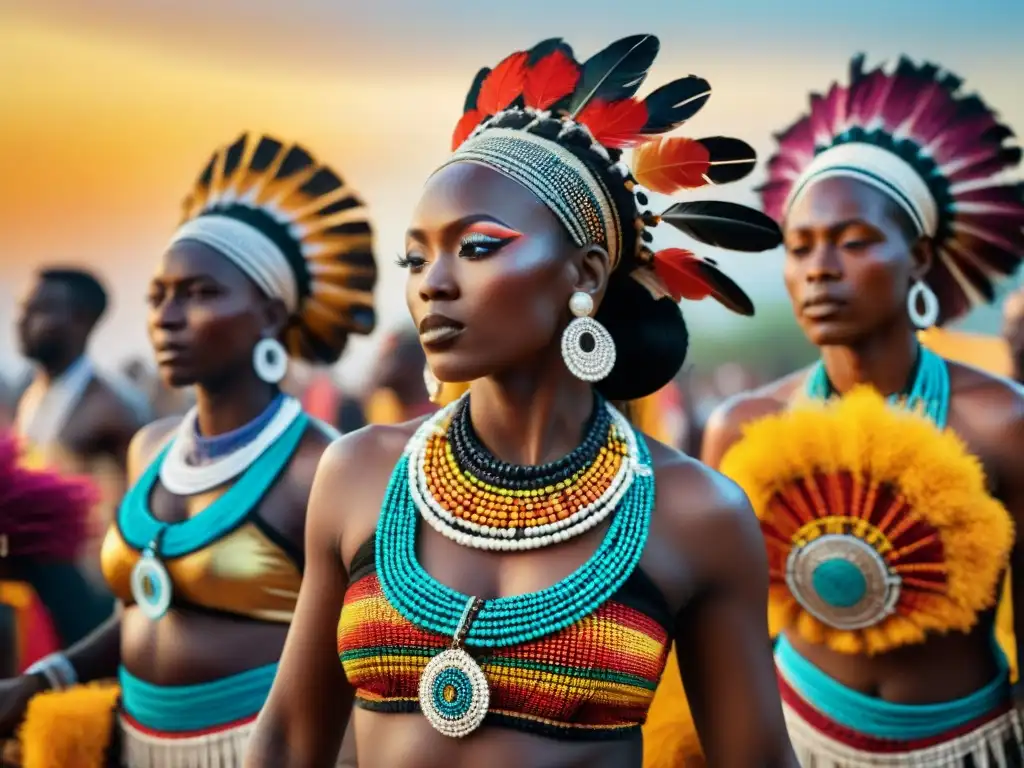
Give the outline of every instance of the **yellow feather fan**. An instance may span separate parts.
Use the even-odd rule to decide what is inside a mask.
[[[968,631],[975,623],[979,612],[992,606],[1013,540],[1013,522],[1004,508],[988,494],[983,469],[953,432],[941,432],[924,416],[892,406],[866,386],[828,403],[808,403],[749,425],[742,438],[725,456],[720,469],[745,489],[759,517],[766,540],[770,568],[769,623],[773,636],[785,628],[840,652],[872,654],[923,641],[927,632]]]
[[[362,200],[333,170],[319,163],[308,151],[297,145],[287,145],[271,137],[244,134],[230,145],[215,151],[183,204],[182,224],[203,215],[216,214],[233,217],[254,227],[276,244],[287,259],[295,276],[301,302],[283,338],[291,355],[316,362],[331,363],[337,360],[344,348],[349,333],[369,334],[376,324],[372,296],[378,274],[373,254],[373,235]]]

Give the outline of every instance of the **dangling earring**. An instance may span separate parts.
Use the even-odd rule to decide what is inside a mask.
[[[569,371],[579,379],[589,382],[595,382],[605,379],[612,371],[616,358],[616,348],[613,339],[605,327],[589,316],[594,312],[594,305],[591,296],[584,292],[575,292],[570,299],[569,306],[572,313],[575,317],[567,326],[562,336],[561,346],[562,356]]]
[[[277,384],[285,377],[288,367],[288,357],[286,349],[277,339],[270,337],[261,339],[253,348],[253,366],[257,376],[266,383]]]
[[[914,282],[909,292],[907,302],[909,316],[914,325],[921,329],[926,329],[935,325],[939,318],[940,308],[937,296],[927,283],[919,279]]]
[[[436,405],[440,405],[440,396],[442,388],[442,384],[433,374],[428,365],[424,365],[423,374],[423,379],[430,402]]]

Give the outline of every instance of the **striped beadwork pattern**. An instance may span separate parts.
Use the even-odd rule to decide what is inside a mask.
[[[671,640],[666,627],[667,613],[659,594],[653,601],[652,586],[639,571],[619,593],[588,616],[554,634],[515,646],[485,649],[467,648],[484,671],[491,689],[489,710],[484,723],[564,739],[621,739],[640,731],[665,664]],[[356,705],[368,710],[387,712],[420,712],[417,694],[419,678],[430,659],[451,646],[451,638],[416,627],[389,604],[372,567],[349,586],[338,628],[338,652],[350,684],[356,689]]]

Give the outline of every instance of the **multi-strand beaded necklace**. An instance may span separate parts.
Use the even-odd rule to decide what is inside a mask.
[[[629,449],[633,434],[628,422],[604,401],[598,399],[581,444],[566,457],[540,466],[511,465],[494,458],[476,437],[469,416],[468,396],[440,415],[422,444],[416,445],[410,453],[409,480],[416,504],[425,520],[437,531],[463,545],[476,548],[512,551],[540,548],[575,537],[603,521],[613,511],[630,484],[634,468],[628,457],[637,455]]]
[[[599,400],[580,446],[564,459],[537,467],[510,466],[489,455],[476,438],[469,423],[468,396],[424,422],[409,443],[389,483],[376,534],[376,560],[381,589],[392,606],[409,621],[423,629],[452,638],[451,647],[433,658],[420,677],[419,698],[423,713],[438,731],[452,737],[464,736],[479,727],[488,711],[489,689],[485,673],[463,646],[484,649],[519,645],[553,634],[587,617],[614,595],[638,565],[647,537],[655,497],[649,450],[623,416],[606,402]],[[455,591],[430,577],[416,557],[417,522],[420,518],[458,543],[481,548],[511,550],[536,548],[565,541],[612,517],[607,533],[591,558],[565,579],[542,591],[487,600]]]

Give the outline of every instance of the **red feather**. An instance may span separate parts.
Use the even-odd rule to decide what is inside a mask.
[[[492,115],[505,109],[523,94],[524,85],[526,80],[528,52],[520,51],[510,55],[497,65],[482,83],[477,100],[477,109],[485,115]]]
[[[692,300],[700,300],[712,295],[711,287],[696,274],[696,266],[702,262],[690,251],[678,248],[668,248],[654,253],[653,266],[655,272],[677,302],[683,299]]]
[[[541,59],[526,72],[524,92],[525,106],[545,110],[572,92],[578,83],[581,72],[579,65],[562,50],[557,49]]]
[[[644,104],[631,98],[609,103],[601,100],[592,101],[578,116],[577,121],[587,126],[598,142],[606,147],[621,149],[632,147],[649,139],[640,133],[647,121],[648,114]]]
[[[665,194],[671,194],[681,189],[691,189],[704,186],[707,182],[705,177],[711,167],[710,154],[707,148],[697,140],[678,137],[658,140],[639,147],[634,154],[633,163],[633,175],[640,184],[653,191]]]
[[[711,297],[732,311],[749,317],[754,314],[754,305],[744,291],[709,261],[703,260],[685,249],[669,248],[656,252],[653,257],[653,269],[676,302],[684,299],[696,301]]]
[[[452,151],[454,151],[464,142],[481,121],[485,115],[478,109],[473,109],[464,113],[457,124],[453,132],[452,141]]]

